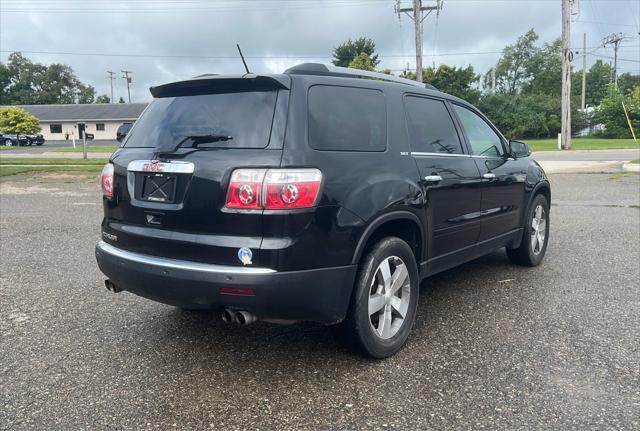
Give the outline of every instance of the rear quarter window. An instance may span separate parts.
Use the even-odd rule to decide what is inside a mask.
[[[379,90],[359,88],[321,85],[315,85],[310,88],[308,94],[308,137],[309,145],[314,149],[324,151],[382,151],[386,150],[387,130],[386,108],[384,94]]]

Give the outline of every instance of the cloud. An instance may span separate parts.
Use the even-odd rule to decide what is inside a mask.
[[[330,62],[333,47],[347,39],[365,35],[374,39],[381,58],[380,67],[398,70],[415,64],[414,55],[413,22],[403,14],[399,22],[392,0],[309,0],[219,1],[188,0],[163,3],[138,0],[81,2],[57,0],[48,2],[0,0],[0,50],[10,50],[91,53],[96,55],[43,54],[25,53],[34,61],[45,63],[66,63],[73,67],[80,79],[95,86],[99,94],[109,94],[109,82],[106,71],[133,70],[132,101],[150,100],[148,88],[153,85],[206,73],[242,74],[243,68],[234,44],[241,45],[252,72],[263,73],[279,72],[299,62]],[[560,2],[553,0],[524,1],[446,0],[440,16],[430,15],[425,21],[425,65],[445,63],[464,66],[471,64],[480,72],[486,71],[496,62],[503,47],[531,28],[535,28],[543,42],[559,37],[561,31]],[[583,32],[588,33],[588,45],[595,47],[605,35],[615,31],[623,31],[632,37],[620,51],[620,58],[640,60],[638,32],[640,5],[637,1],[609,0],[583,0],[581,14],[574,18],[572,37],[574,49],[581,49]],[[640,62],[620,61],[621,71],[640,73]],[[117,78],[114,89],[115,98],[127,96],[123,78]],[[593,50],[593,54],[612,56],[612,48]],[[9,52],[0,52],[0,59],[5,62]],[[130,56],[115,57],[104,54],[125,54]],[[588,62],[593,62],[597,57],[591,55]],[[454,53],[477,53],[460,55]]]

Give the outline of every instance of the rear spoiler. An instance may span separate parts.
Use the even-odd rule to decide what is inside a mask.
[[[286,75],[263,75],[247,74],[240,77],[234,76],[203,75],[189,80],[179,81],[149,88],[153,98],[174,97],[235,92],[260,91],[265,91],[290,88],[291,78]]]

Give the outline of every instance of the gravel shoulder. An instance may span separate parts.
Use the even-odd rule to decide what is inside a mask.
[[[105,289],[92,252],[100,233],[101,206],[100,191],[95,176],[53,175],[18,175],[0,179],[0,407],[0,429],[319,429],[452,429],[564,429],[639,428],[640,298],[637,284],[640,277],[640,177],[636,174],[552,174],[551,240],[544,264],[536,268],[512,267],[500,251],[427,280],[422,286],[417,322],[407,345],[398,355],[381,362],[355,356],[333,338],[330,328],[311,324],[278,326],[260,323],[246,328],[224,325],[217,314],[187,312],[124,293],[112,294]]]

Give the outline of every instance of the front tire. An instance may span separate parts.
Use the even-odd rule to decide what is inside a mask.
[[[4,145],[7,146],[13,146],[13,141],[9,139],[8,139],[4,141]]]
[[[407,243],[396,237],[387,237],[377,242],[370,251],[362,263],[357,277],[351,304],[347,317],[340,327],[343,337],[349,344],[368,356],[379,358],[389,357],[399,351],[405,343],[409,335],[415,319],[419,292],[419,277],[416,261],[412,250]]]
[[[526,218],[522,240],[518,248],[511,248],[507,247],[506,251],[508,256],[512,263],[524,266],[538,266],[542,261],[545,254],[549,239],[549,229],[550,225],[549,218],[549,204],[546,197],[541,194],[537,194],[533,200]]]

